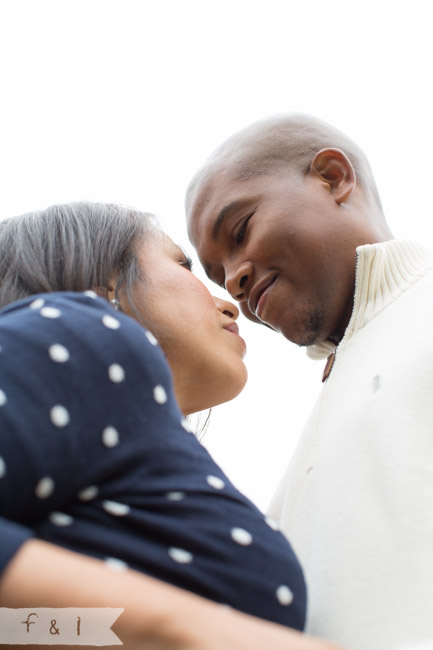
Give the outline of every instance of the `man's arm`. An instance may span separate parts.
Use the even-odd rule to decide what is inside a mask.
[[[338,650],[332,644],[306,636],[278,625],[260,620],[223,607],[177,588],[131,570],[117,571],[109,568],[101,561],[69,551],[37,539],[31,539],[23,543],[3,573],[0,582],[0,607],[121,607],[125,610],[113,626],[113,630],[123,642],[126,650]]]

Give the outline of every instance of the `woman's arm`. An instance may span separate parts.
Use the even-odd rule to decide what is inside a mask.
[[[177,588],[131,570],[119,571],[108,568],[104,562],[69,551],[40,540],[30,539],[21,546],[3,573],[0,582],[0,607],[122,607],[124,611],[114,625],[112,630],[120,637],[126,650],[337,650],[332,644],[305,636],[295,631],[230,610]],[[27,646],[27,650],[39,650],[41,646]]]

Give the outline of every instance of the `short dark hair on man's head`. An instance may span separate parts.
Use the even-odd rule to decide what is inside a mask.
[[[151,215],[117,205],[98,203],[79,202],[52,206],[44,210],[6,219],[0,222],[0,307],[34,294],[56,291],[83,291],[97,288],[108,289],[110,281],[116,278],[116,296],[123,287],[132,305],[132,287],[141,274],[136,252],[154,223]]]

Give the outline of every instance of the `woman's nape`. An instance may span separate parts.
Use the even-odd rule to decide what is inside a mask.
[[[157,338],[171,367],[177,400],[184,414],[193,413],[232,399],[243,389],[247,378],[246,370],[242,360],[245,353],[245,344],[238,334],[235,322],[240,312],[233,304],[212,297],[206,287],[192,274],[185,254],[159,228],[153,215],[111,204],[81,202],[54,206],[44,210],[0,221],[0,307],[31,295],[55,291],[83,291],[92,289],[108,300],[117,298],[123,311],[146,326]]]

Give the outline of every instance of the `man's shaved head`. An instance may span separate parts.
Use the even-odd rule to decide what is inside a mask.
[[[377,207],[382,209],[379,195],[369,163],[365,155],[358,145],[341,131],[319,119],[305,114],[289,114],[272,117],[252,124],[228,139],[212,154],[190,183],[187,194],[187,199],[192,192],[223,168],[229,171],[231,178],[241,181],[272,173],[291,171],[306,175],[317,152],[326,148],[333,148],[342,150],[350,160],[356,173],[358,185],[373,199]]]

